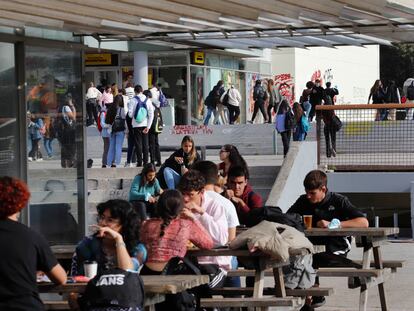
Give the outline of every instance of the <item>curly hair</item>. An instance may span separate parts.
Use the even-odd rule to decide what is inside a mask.
[[[26,183],[20,179],[4,176],[0,178],[0,219],[5,219],[10,216],[22,210],[27,204],[29,200],[30,196],[30,192]]]
[[[98,204],[97,207],[98,215],[101,216],[107,210],[109,210],[111,217],[115,219],[119,219],[121,226],[121,234],[126,245],[127,250],[130,255],[132,255],[132,252],[139,242],[139,223],[140,225],[139,217],[132,206],[128,201],[118,199],[114,199]]]
[[[204,189],[206,183],[205,179],[201,173],[199,171],[195,170],[190,170],[182,176],[179,182],[177,189],[181,191],[181,193],[184,193],[194,191],[200,191]]]
[[[176,190],[165,190],[161,195],[158,201],[155,212],[156,212],[157,216],[163,220],[160,229],[160,237],[164,236],[165,230],[168,227],[172,220],[176,218],[180,213],[184,207],[184,203],[182,194]]]

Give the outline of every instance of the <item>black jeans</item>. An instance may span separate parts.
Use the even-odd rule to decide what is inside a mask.
[[[331,124],[324,126],[324,131],[326,146],[326,155],[327,157],[331,157],[331,154],[334,152],[336,155],[336,131]]]
[[[148,140],[148,134],[143,133],[143,131],[147,128],[145,127],[136,127],[134,128],[133,128],[135,147],[137,158],[137,166],[141,166],[147,164],[148,162],[149,145]]]
[[[151,132],[149,134],[149,146],[151,163],[156,164],[154,163],[161,164],[161,155],[159,145],[159,141],[158,139],[159,133],[155,133]]]
[[[98,123],[98,115],[97,100],[95,99],[88,99],[86,103],[87,115],[87,126],[92,125],[94,122]]]
[[[264,102],[262,101],[255,101],[254,105],[254,109],[251,121],[253,122],[256,116],[259,108],[263,116],[265,122],[267,121],[266,118],[266,114],[264,106]]]
[[[39,144],[39,143],[41,139],[40,138],[38,139],[32,139],[31,142],[31,149],[28,155],[30,157],[34,159],[32,160],[35,160],[39,158],[42,158],[42,155],[40,151]]]
[[[272,123],[272,111],[274,108],[274,106],[269,104],[267,108],[267,110],[268,120],[267,118],[268,123]],[[276,110],[275,113],[277,113]]]
[[[239,106],[234,106],[230,104],[227,107],[229,111],[229,122],[230,124],[234,124],[234,123],[238,118],[240,114],[240,110]]]
[[[140,201],[134,200],[136,201],[131,201],[131,203],[133,206],[136,212],[139,216],[141,220],[142,221],[146,220],[148,217],[153,218],[151,217],[155,217],[155,204],[144,201]]]
[[[288,152],[290,144],[291,132],[291,130],[288,130],[281,133],[280,134],[282,139],[284,155],[285,157]]]

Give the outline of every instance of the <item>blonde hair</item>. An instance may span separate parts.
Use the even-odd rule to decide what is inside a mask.
[[[197,156],[196,147],[194,141],[192,137],[188,135],[187,135],[183,137],[181,144],[181,148],[183,147],[184,143],[188,142],[192,143],[192,147],[189,153],[189,158],[188,156],[189,164],[191,164],[195,161]]]

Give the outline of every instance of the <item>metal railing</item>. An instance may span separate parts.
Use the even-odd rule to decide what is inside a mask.
[[[338,171],[414,171],[414,127],[413,112],[414,104],[376,104],[368,105],[324,105],[316,106],[317,118],[317,137],[318,167]],[[333,110],[343,124],[339,131],[335,131],[335,125],[331,122]]]

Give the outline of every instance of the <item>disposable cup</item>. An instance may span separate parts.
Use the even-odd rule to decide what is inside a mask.
[[[93,261],[87,261],[85,262],[84,263],[84,273],[86,277],[91,278],[95,277],[97,273],[97,270],[98,266],[97,262]]]
[[[312,227],[312,215],[303,215],[303,218],[306,229],[311,229]]]

